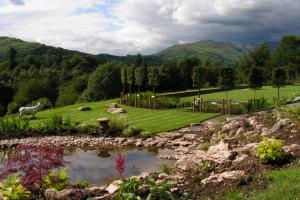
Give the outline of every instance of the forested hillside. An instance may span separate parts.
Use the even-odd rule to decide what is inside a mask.
[[[71,104],[80,101],[95,101],[117,97],[123,92],[138,92],[147,90],[166,91],[173,91],[189,89],[193,87],[218,86],[220,82],[220,68],[233,68],[230,70],[234,75],[235,83],[247,83],[251,72],[262,72],[263,84],[270,83],[274,68],[283,67],[287,72],[290,81],[294,80],[299,70],[300,56],[300,40],[298,36],[285,36],[274,52],[270,52],[266,42],[254,49],[225,42],[218,42],[208,41],[172,47],[153,56],[143,56],[139,54],[135,56],[115,56],[104,54],[94,55],[52,47],[36,43],[25,42],[21,40],[4,37],[0,37],[0,114],[15,113],[20,106],[26,105],[38,100],[42,102],[45,107],[58,107]],[[256,67],[260,69],[251,70]]]

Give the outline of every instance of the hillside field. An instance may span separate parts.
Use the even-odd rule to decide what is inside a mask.
[[[177,129],[188,126],[192,123],[200,122],[213,117],[217,116],[217,114],[203,113],[193,113],[191,110],[185,109],[154,110],[145,109],[122,106],[127,112],[126,114],[129,124],[147,131],[154,133],[169,131]],[[55,109],[46,110],[40,112],[36,115],[37,119],[31,121],[32,125],[43,122],[44,120],[48,120],[54,115],[70,116],[74,122],[78,122],[82,124],[96,124],[96,118],[107,117],[111,118],[113,116],[107,112],[106,104],[111,102],[115,102],[118,100],[111,100],[107,101],[88,103],[82,103],[64,107]],[[88,106],[92,108],[92,111],[81,112],[77,110],[81,106]]]

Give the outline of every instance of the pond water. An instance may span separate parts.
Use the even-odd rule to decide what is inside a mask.
[[[160,172],[163,165],[169,166],[175,163],[173,161],[160,159],[160,155],[173,155],[176,153],[174,151],[165,149],[163,150],[154,150],[148,151],[144,149],[129,149],[125,150],[107,149],[101,149],[85,150],[78,148],[68,148],[63,150],[69,153],[63,156],[66,163],[65,165],[68,169],[68,174],[73,184],[79,181],[86,181],[92,184],[102,184],[107,182],[112,179],[117,177],[118,174],[115,168],[115,163],[117,156],[121,154],[125,160],[125,167],[124,176],[130,176],[137,175],[143,172]],[[10,151],[0,151],[0,173],[3,168],[3,161],[10,157]]]

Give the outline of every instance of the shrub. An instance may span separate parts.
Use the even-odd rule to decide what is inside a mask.
[[[13,152],[10,159],[4,161],[3,166],[0,172],[0,181],[8,177],[12,174],[16,173],[20,173],[22,180],[22,185],[31,191],[35,191],[39,185],[43,182],[43,178],[48,175],[51,170],[58,167],[63,166],[65,162],[63,158],[64,154],[65,154],[62,148],[57,147],[39,146],[35,147],[25,145],[17,147]]]
[[[205,143],[201,143],[199,146],[200,149],[206,151],[208,150],[211,145],[211,143],[209,142],[203,142]]]
[[[76,129],[76,128],[73,124],[70,116],[64,118],[60,115],[53,115],[51,119],[52,120],[46,121],[43,123],[42,127],[38,127],[38,129],[41,129],[44,133],[53,134],[59,133],[62,132],[67,132],[69,133]]]
[[[32,131],[29,125],[29,119],[16,117],[11,117],[13,118],[0,118],[0,135],[6,137],[21,136],[28,133],[28,132]]]
[[[265,163],[274,163],[282,161],[284,157],[285,153],[283,149],[283,145],[284,145],[282,140],[272,139],[265,138],[259,143],[257,151],[257,155],[262,162]]]
[[[16,174],[9,176],[3,183],[3,185],[0,184],[0,193],[2,193],[4,200],[23,200],[30,199],[31,193],[24,188],[21,182],[21,177],[18,175],[20,174]]]
[[[262,110],[265,109],[270,106],[268,103],[267,98],[263,97],[262,97],[258,99],[249,99],[247,103],[247,104],[244,105],[245,109],[249,112]]]
[[[209,163],[204,161],[204,162],[199,163],[198,165],[199,169],[202,169],[200,170],[204,171],[208,170],[210,166]]]
[[[122,135],[126,137],[132,137],[137,136],[141,133],[141,129],[137,128],[133,126],[128,126],[128,127],[124,129]]]
[[[152,137],[153,135],[151,132],[147,131],[142,131],[140,134],[141,137],[146,138]]]
[[[109,126],[113,129],[117,131],[118,131],[122,132],[124,129],[128,127],[128,120],[126,116],[125,115],[117,114],[118,115],[113,115],[109,123]]]
[[[49,188],[54,189],[58,191],[60,191],[66,188],[69,184],[69,179],[67,171],[67,168],[63,168],[59,173],[56,169],[53,169],[44,179],[44,183],[42,184],[42,188],[49,189]]]
[[[169,175],[174,171],[174,168],[166,166],[167,165],[163,165],[161,168],[163,173],[165,173]]]

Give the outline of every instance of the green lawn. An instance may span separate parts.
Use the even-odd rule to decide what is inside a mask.
[[[129,107],[124,107],[128,113],[124,114],[127,116],[129,124],[150,132],[154,133],[174,130],[190,125],[188,124],[199,122],[213,117],[218,114],[204,113],[193,113],[192,111],[185,109],[154,110],[145,109]],[[55,109],[42,111],[36,115],[37,119],[31,121],[31,124],[35,124],[51,118],[55,114],[66,116],[70,116],[73,121],[79,122],[85,124],[93,124],[97,118],[104,117],[112,117],[112,115],[107,113],[107,109],[105,105],[110,102],[116,102],[116,100],[111,100],[109,101],[98,102],[88,103],[82,103]],[[89,106],[93,109],[91,111],[81,112],[77,108],[81,106]]]
[[[268,180],[270,181],[270,185],[263,191],[257,192],[258,191],[253,191],[248,198],[244,198],[243,194],[237,191],[232,191],[227,192],[218,199],[221,200],[242,200],[246,199],[251,200],[293,200],[300,199],[300,162],[296,166],[285,169],[274,171],[269,172],[267,175]]]
[[[246,100],[250,99],[254,97],[254,91],[249,89],[243,89],[239,90],[235,90],[228,92],[229,99],[230,98],[234,100]],[[272,86],[265,86],[261,89],[256,91],[256,98],[264,97],[268,99],[269,103],[273,101],[273,98],[277,98],[277,88],[273,88]],[[280,96],[283,97],[290,99],[298,95],[300,95],[300,86],[285,86],[287,87],[282,87],[280,90]],[[217,93],[207,94],[201,95],[202,98],[207,99],[223,99],[227,98],[225,92],[215,92]],[[199,96],[192,96],[190,97],[184,97],[180,99],[183,101],[193,101],[193,98]]]

